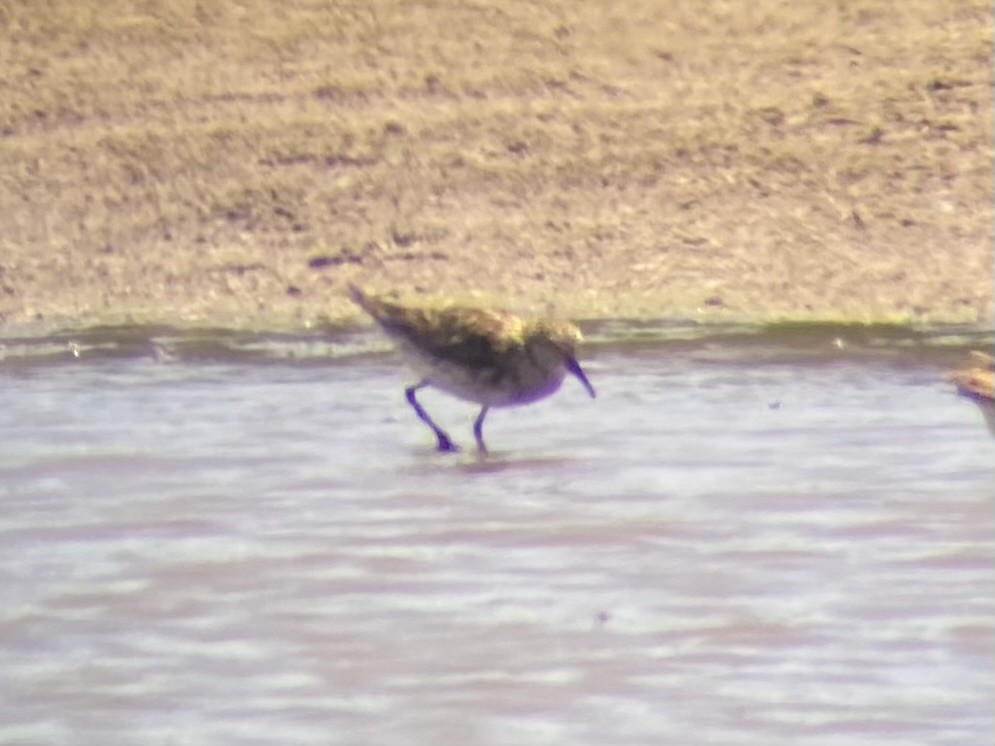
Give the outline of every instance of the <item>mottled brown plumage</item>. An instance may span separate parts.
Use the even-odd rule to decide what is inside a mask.
[[[995,401],[995,358],[983,352],[973,351],[971,355],[974,365],[969,368],[953,372],[950,376],[962,395],[985,400]]]
[[[576,376],[592,396],[596,394],[576,360],[576,348],[582,338],[579,329],[569,322],[550,320],[526,320],[508,312],[451,305],[421,308],[396,304],[350,285],[350,295],[400,347],[422,379],[406,390],[407,398],[418,415],[436,433],[439,450],[457,450],[446,433],[433,422],[414,397],[416,389],[431,385],[465,400],[481,404],[482,410],[473,427],[480,452],[487,452],[482,435],[483,420],[489,408],[527,404],[554,393],[560,386],[567,371]]]
[[[949,377],[955,384],[960,394],[975,401],[981,410],[991,433],[995,436],[995,358],[986,353],[975,351],[971,353],[973,366],[951,373]]]

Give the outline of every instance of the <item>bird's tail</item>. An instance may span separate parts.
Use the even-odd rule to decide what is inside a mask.
[[[347,287],[350,297],[358,306],[375,319],[380,321],[385,314],[385,310],[388,305],[383,301],[372,294],[367,292],[360,287],[350,282]]]
[[[411,311],[401,306],[384,300],[371,293],[365,291],[356,285],[349,283],[347,287],[352,300],[382,326],[390,332],[406,324]]]
[[[352,283],[348,283],[347,288],[349,294],[352,300],[358,305],[368,311],[368,297],[365,291],[358,286]]]

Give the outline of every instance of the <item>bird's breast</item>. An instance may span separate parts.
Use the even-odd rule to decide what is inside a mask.
[[[427,354],[421,350],[408,348],[404,350],[417,372],[434,386],[461,399],[492,407],[505,407],[527,404],[549,396],[560,388],[566,372],[562,365],[543,366],[524,353],[512,355],[490,361],[483,361],[477,364],[450,361]]]

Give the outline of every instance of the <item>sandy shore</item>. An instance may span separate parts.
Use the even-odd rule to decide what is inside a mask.
[[[993,26],[990,3],[921,0],[896,16],[890,3],[823,4],[743,3],[742,8],[686,2],[428,4],[385,0],[368,3],[166,2],[151,16],[146,4],[61,1],[42,14],[16,3],[0,9],[0,330],[129,322],[291,328],[360,318],[342,291],[348,281],[409,296],[442,295],[579,318],[666,317],[749,320],[792,319],[990,323],[993,317]]]

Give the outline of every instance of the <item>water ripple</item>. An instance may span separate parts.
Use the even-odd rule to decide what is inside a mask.
[[[205,352],[164,360],[81,345],[72,365],[0,366],[0,743],[478,744],[683,743],[812,745],[983,743],[992,731],[995,547],[993,445],[977,412],[941,382],[945,350],[852,355],[814,359],[798,347],[721,349],[710,343],[594,345],[588,367],[600,390],[596,403],[572,388],[526,410],[495,411],[489,423],[494,457],[435,454],[428,434],[406,408],[393,356],[323,349],[260,362],[257,342],[244,338],[245,357]],[[426,392],[428,405],[459,439],[469,440],[473,409]]]

